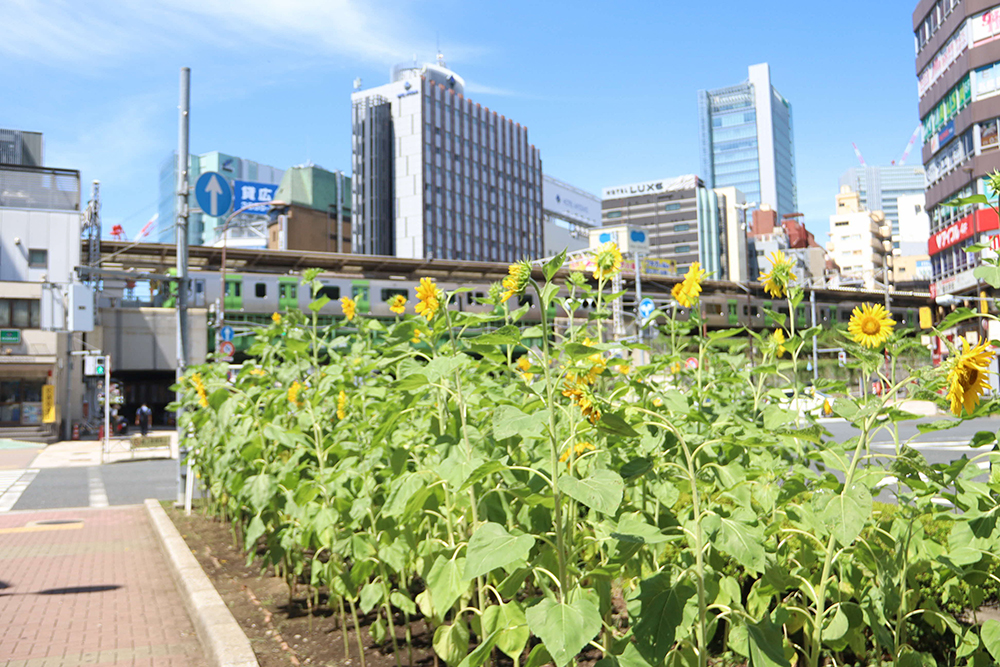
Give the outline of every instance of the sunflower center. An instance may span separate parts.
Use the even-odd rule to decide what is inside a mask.
[[[962,369],[958,379],[959,383],[963,390],[967,390],[970,388],[975,387],[979,379],[979,371],[975,368],[967,368]]]
[[[861,325],[861,329],[864,334],[871,336],[878,334],[881,330],[881,326],[878,320],[873,317],[867,317],[862,320]]]

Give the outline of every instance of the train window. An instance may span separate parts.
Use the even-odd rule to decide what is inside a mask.
[[[760,316],[760,312],[758,306],[754,305],[752,306],[751,307],[751,315],[754,317],[758,317]]]
[[[840,320],[843,322],[848,322],[851,317],[851,309],[844,309],[840,311]]]
[[[340,291],[338,286],[329,285],[325,285],[320,287],[316,294],[317,298],[326,297],[332,300],[336,300],[340,298]]]
[[[261,282],[257,282],[255,285],[255,297],[260,298],[265,298],[267,293],[267,287],[265,283]]]
[[[749,307],[746,305],[744,305],[743,308],[743,314],[744,316],[748,315]]]
[[[279,283],[279,299],[297,299],[297,285],[293,283]]]
[[[199,294],[205,291],[205,280],[195,280],[195,292]]]
[[[408,295],[408,290],[404,289],[392,288],[385,288],[381,290],[381,298],[383,302],[387,302],[395,296],[400,295],[407,299]]]
[[[519,302],[521,306],[527,305],[532,308],[534,305],[533,295],[523,295],[519,298]]]
[[[479,303],[479,300],[485,298],[485,294],[482,292],[468,292],[467,295],[467,301],[469,305],[475,305]]]
[[[237,280],[227,280],[225,287],[225,295],[231,297],[238,297],[242,296],[242,282]]]

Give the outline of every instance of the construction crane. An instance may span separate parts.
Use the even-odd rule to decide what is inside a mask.
[[[864,159],[860,151],[854,142],[852,142],[852,146],[856,156],[859,161],[861,166],[866,166]]]
[[[918,124],[911,137],[902,156],[898,161],[898,166],[903,166],[905,163],[922,129],[922,125]]]

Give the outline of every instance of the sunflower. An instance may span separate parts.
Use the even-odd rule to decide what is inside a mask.
[[[347,321],[349,322],[353,320],[356,314],[356,303],[352,298],[344,296],[340,299],[342,311]]]
[[[294,381],[288,389],[287,394],[288,402],[293,406],[297,407],[303,404],[297,399],[301,390],[301,386],[298,381]]]
[[[280,324],[282,319],[282,317],[279,313],[275,312],[274,312],[271,317],[273,323],[276,324]]]
[[[206,408],[210,406],[207,400],[207,393],[200,374],[196,373],[192,375],[191,381],[195,388],[198,396],[199,404],[201,407]]]
[[[883,305],[861,304],[863,305],[854,309],[848,325],[848,330],[853,340],[857,343],[873,349],[883,344],[892,333],[895,323]]]
[[[530,360],[528,358],[526,354],[518,359],[517,366],[521,370],[521,375],[525,382],[530,383],[534,377],[533,373],[528,372],[531,366]]]
[[[341,420],[345,419],[346,417],[347,396],[345,391],[341,390],[338,395],[337,404],[337,418]]]
[[[401,294],[396,294],[388,301],[390,311],[398,315],[404,314],[407,301],[405,296]]]
[[[970,349],[968,342],[962,338],[963,352],[956,360],[948,372],[949,389],[947,396],[951,403],[951,410],[956,416],[960,416],[964,405],[966,412],[971,414],[975,407],[979,402],[979,397],[985,390],[990,388],[988,368],[994,357],[994,351],[986,349],[988,341],[984,339],[977,345]]]
[[[420,343],[422,333],[419,329],[415,329],[411,341],[411,343],[415,344]]]
[[[764,283],[764,288],[773,298],[780,298],[786,295],[788,284],[797,278],[792,271],[795,262],[779,250],[772,253],[768,259],[772,265],[770,273],[760,272],[758,280]]]
[[[700,266],[700,262],[693,262],[689,268],[683,281],[674,286],[672,290],[672,295],[682,307],[690,308],[697,299],[702,290],[701,283],[707,273]]]
[[[616,243],[612,241],[609,241],[596,248],[593,254],[595,263],[595,268],[592,275],[596,279],[605,279],[613,277],[621,271],[622,255]]]
[[[420,278],[420,283],[416,289],[417,297],[419,301],[415,308],[416,314],[422,314],[428,321],[433,318],[440,306],[440,292],[432,278]]]
[[[509,300],[512,296],[522,294],[526,288],[531,278],[531,266],[528,261],[523,260],[509,266],[508,275],[503,279],[502,284],[503,291],[499,302],[504,303]]]
[[[559,462],[566,462],[570,463],[571,454],[575,455],[573,458],[579,457],[587,451],[593,451],[595,448],[593,444],[585,441],[581,441],[574,446],[569,447],[560,455]]]
[[[772,341],[776,346],[776,355],[781,358],[787,350],[784,345],[786,341],[783,330],[779,328],[774,331],[772,337]]]

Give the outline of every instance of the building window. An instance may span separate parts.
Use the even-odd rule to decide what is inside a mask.
[[[29,249],[28,258],[28,264],[30,268],[47,268],[47,249]]]
[[[686,253],[690,252],[690,245],[680,245],[676,246],[674,252],[678,254]]]
[[[669,203],[664,206],[664,211],[672,211],[679,210],[682,206],[678,203]]]
[[[682,223],[674,225],[673,232],[681,232],[690,230],[690,225],[686,223]]]
[[[624,212],[620,211],[612,211],[608,213],[606,217],[610,219],[614,219],[621,218]]]
[[[36,299],[0,299],[0,327],[9,327],[22,329],[35,328],[40,328],[40,301]]]

